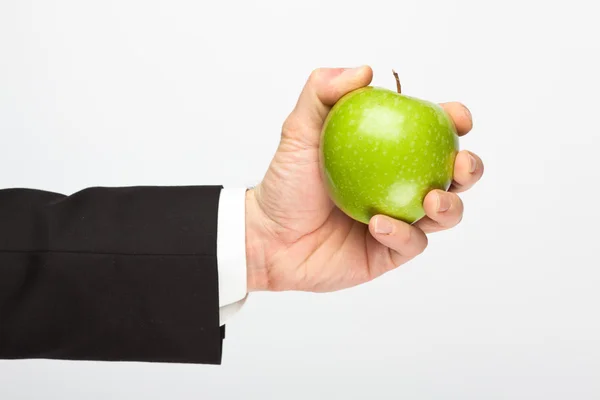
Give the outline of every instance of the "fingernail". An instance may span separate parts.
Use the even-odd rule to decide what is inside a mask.
[[[437,203],[437,210],[440,214],[448,210],[451,206],[451,202],[450,197],[444,194],[438,194]]]
[[[377,217],[376,221],[375,222],[375,232],[378,234],[387,234],[385,235],[392,233],[393,227],[392,223],[386,218],[384,217]]]
[[[474,173],[477,168],[477,161],[473,155],[469,154],[470,169],[470,173]]]

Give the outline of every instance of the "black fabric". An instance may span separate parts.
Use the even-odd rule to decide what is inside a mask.
[[[0,359],[42,358],[80,360],[168,362],[220,364],[225,329],[219,326],[218,276],[216,252],[218,202],[221,187],[217,186],[187,187],[89,188],[69,196],[37,190],[19,189],[0,190]]]

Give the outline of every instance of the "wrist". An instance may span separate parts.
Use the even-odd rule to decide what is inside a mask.
[[[268,237],[265,233],[264,225],[264,218],[262,218],[262,210],[257,202],[254,189],[246,190],[245,207],[245,233],[246,255],[247,279],[247,292],[264,291],[269,290],[269,273],[265,253],[266,245]]]

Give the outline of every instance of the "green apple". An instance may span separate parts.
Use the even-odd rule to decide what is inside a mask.
[[[439,105],[399,93],[400,86],[398,81],[398,92],[370,86],[358,89],[343,96],[331,109],[324,124],[321,137],[320,160],[325,185],[331,198],[338,208],[355,220],[368,224],[371,217],[377,214],[383,214],[412,224],[425,216],[423,201],[428,192],[434,189],[448,190],[452,182],[455,159],[459,149],[459,141],[453,121]]]

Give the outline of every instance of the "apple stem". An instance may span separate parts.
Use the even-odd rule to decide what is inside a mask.
[[[398,74],[393,68],[392,71],[392,72],[396,81],[397,92],[400,94],[401,94],[401,86]]]

